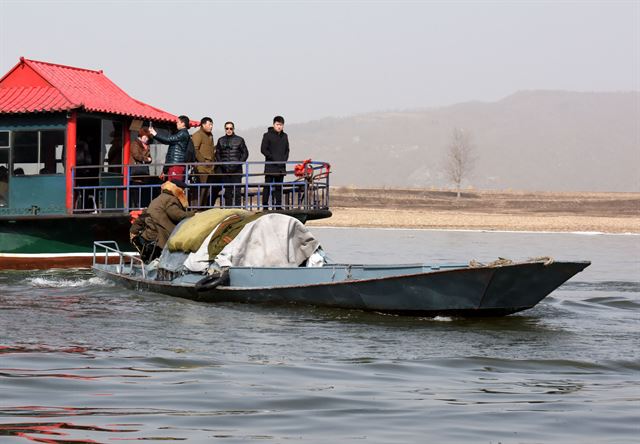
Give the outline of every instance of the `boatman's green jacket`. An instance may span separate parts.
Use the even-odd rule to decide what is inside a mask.
[[[186,198],[182,189],[171,182],[165,182],[162,186],[162,193],[151,202],[149,206],[133,224],[130,230],[131,234],[139,234],[147,241],[155,241],[158,247],[164,248],[168,238],[175,227],[181,220],[193,214],[185,210],[186,206]]]

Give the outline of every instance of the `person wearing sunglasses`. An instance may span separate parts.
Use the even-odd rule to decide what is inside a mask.
[[[235,126],[233,122],[229,121],[224,124],[225,135],[219,138],[217,143],[215,152],[216,170],[219,175],[216,180],[224,187],[224,206],[228,207],[232,206],[237,207],[241,206],[243,191],[243,187],[239,184],[242,182],[243,170],[242,162],[246,161],[248,157],[248,150],[243,138],[235,134]]]

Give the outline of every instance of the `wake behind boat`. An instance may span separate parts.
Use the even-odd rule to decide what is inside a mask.
[[[145,264],[137,257],[121,252],[116,242],[109,241],[95,242],[93,270],[99,276],[131,289],[145,290],[203,302],[234,302],[264,304],[298,304],[363,310],[415,316],[502,316],[531,308],[573,276],[588,266],[590,262],[562,262],[541,258],[519,263],[503,260],[490,264],[425,264],[379,265],[340,264],[330,262],[306,227],[293,218],[279,214],[270,214],[252,220],[215,256],[201,255],[230,231],[228,227],[221,231],[217,224],[204,241],[186,251],[170,251],[171,240],[188,231],[182,225],[176,228],[160,258],[150,264]],[[119,264],[107,264],[106,254],[119,256]],[[221,237],[211,236],[217,232]]]

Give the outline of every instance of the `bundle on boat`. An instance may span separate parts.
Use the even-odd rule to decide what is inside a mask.
[[[327,263],[319,242],[304,224],[295,218],[280,213],[257,213],[235,209],[212,209],[195,215],[181,222],[171,235],[165,248],[156,263],[150,264],[151,268],[157,267],[157,280],[170,280],[182,273],[205,273],[211,275],[219,274],[228,267],[276,267],[321,266]]]

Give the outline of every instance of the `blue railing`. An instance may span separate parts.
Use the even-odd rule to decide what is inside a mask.
[[[186,191],[190,208],[200,210],[217,207],[222,208],[239,208],[256,211],[261,210],[308,211],[329,209],[329,165],[324,162],[313,161],[305,163],[301,169],[302,162],[285,162],[287,170],[281,181],[266,183],[264,168],[267,163],[280,164],[284,162],[219,162],[215,164],[199,163],[170,165],[186,167],[184,181],[189,185]],[[147,165],[110,165],[108,169],[104,166],[75,166],[72,172],[74,179],[74,213],[126,212],[146,208],[152,199],[161,193],[161,185],[166,178],[155,174],[139,174],[139,167],[148,166],[150,172],[161,172],[166,165],[159,164]],[[242,168],[242,173],[225,173],[220,171],[233,166]],[[206,168],[215,169],[215,173],[207,173]],[[128,180],[125,185],[123,172],[127,173]]]

